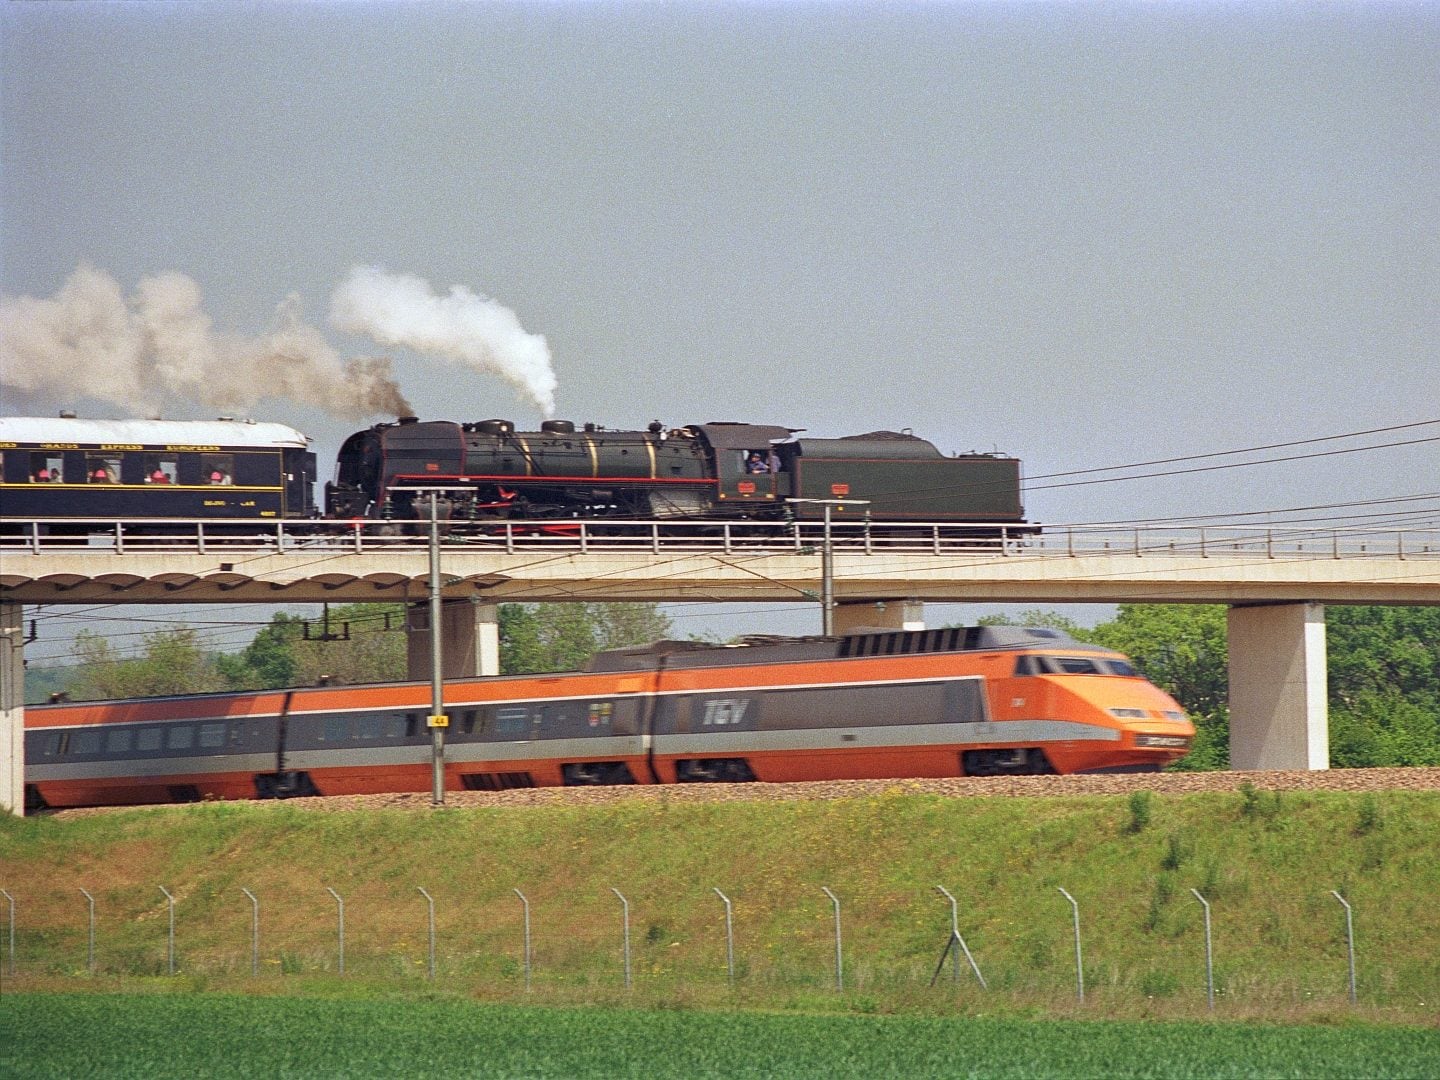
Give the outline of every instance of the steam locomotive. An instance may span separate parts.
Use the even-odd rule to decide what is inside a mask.
[[[1123,655],[1042,627],[981,626],[801,639],[761,639],[739,647],[670,641],[598,654],[582,672],[453,680],[445,684],[447,789],[483,790],[552,786],[899,778],[1157,770],[1187,753],[1196,732],[1179,705],[1138,673]],[[430,790],[429,684],[404,683],[33,706],[25,710],[26,799],[31,808]]]
[[[824,499],[851,520],[864,513],[871,521],[958,523],[1025,532],[1018,460],[996,454],[943,455],[932,443],[909,434],[886,431],[832,439],[809,439],[800,428],[713,422],[671,429],[654,421],[645,431],[624,431],[547,419],[536,432],[520,432],[507,420],[421,422],[412,416],[354,433],[344,441],[321,507],[313,501],[316,464],[306,436],[285,425],[247,421],[103,421],[62,415],[61,419],[0,418],[0,516],[6,520],[135,518],[316,519],[414,519],[428,514],[428,491],[443,491],[442,512],[455,530],[497,521],[595,518],[774,522],[819,519]]]

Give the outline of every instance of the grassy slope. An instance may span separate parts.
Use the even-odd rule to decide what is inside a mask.
[[[725,1004],[808,1009],[833,1009],[833,913],[822,884],[843,899],[847,993],[838,1004],[853,1011],[1073,1012],[1074,972],[1069,908],[1055,888],[1065,886],[1081,903],[1089,1016],[1198,1016],[1204,1014],[1202,911],[1188,890],[1197,887],[1213,906],[1215,966],[1221,1014],[1304,1020],[1346,1013],[1344,913],[1328,891],[1338,888],[1355,907],[1363,1015],[1432,1024],[1440,997],[1440,840],[1440,792],[1229,794],[1153,797],[1144,828],[1127,799],[1110,797],[946,799],[907,793],[899,785],[891,795],[830,801],[505,808],[474,811],[308,813],[281,806],[222,804],[0,823],[0,884],[18,899],[20,988],[71,987],[87,961],[84,887],[97,898],[97,986],[135,988],[164,971],[166,910],[161,884],[177,896],[177,953],[184,986],[232,985],[258,991],[358,992],[399,977],[421,991],[427,962],[424,887],[437,899],[439,990],[507,1001],[522,993],[520,887],[531,901],[535,944],[534,996],[541,1001],[622,1001],[619,888],[630,901],[636,1004]],[[949,907],[932,887],[938,882],[957,894],[962,932],[992,988],[927,986],[949,928]],[[727,990],[722,906],[713,885],[734,900],[738,988]],[[249,907],[242,886],[261,897],[263,975],[249,980]],[[347,978],[335,978],[335,906],[326,885],[346,899]]]

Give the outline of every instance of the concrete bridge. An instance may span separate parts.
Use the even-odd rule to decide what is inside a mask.
[[[486,538],[446,537],[437,547],[443,573],[447,678],[498,671],[495,605],[512,601],[787,601],[820,595],[828,545],[837,632],[865,627],[912,628],[923,624],[923,602],[1107,603],[1126,602],[1220,603],[1229,605],[1231,761],[1239,769],[1328,768],[1324,615],[1326,604],[1440,604],[1440,531],[1270,528],[1104,529],[1075,526],[1048,527],[1039,536],[976,539],[950,527],[918,525],[887,531],[849,524],[826,539],[812,523],[761,536],[738,527],[692,528],[651,521],[617,537],[614,523],[576,523],[551,534],[514,526]],[[0,692],[7,759],[0,777],[0,806],[22,806],[23,604],[402,602],[419,605],[428,598],[429,546],[424,539],[375,535],[363,526],[323,537],[274,522],[243,538],[208,535],[194,523],[168,537],[138,536],[132,523],[110,523],[85,537],[51,537],[36,528],[0,539],[0,616],[5,637]],[[428,634],[411,634],[410,669],[420,679],[429,671]]]

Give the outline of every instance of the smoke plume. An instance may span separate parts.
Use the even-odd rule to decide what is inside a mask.
[[[52,298],[0,298],[0,382],[24,392],[48,394],[68,401],[80,397],[109,401],[140,413],[157,414],[179,401],[240,410],[268,398],[284,398],[311,405],[346,419],[363,419],[377,414],[400,415],[411,412],[384,358],[342,359],[319,331],[304,322],[297,296],[281,303],[273,332],[251,339],[218,333],[203,310],[201,289],[190,277],[172,271],[143,279],[129,299],[111,274],[82,264]]]
[[[504,378],[548,417],[553,414],[556,381],[545,337],[526,332],[513,311],[493,300],[455,284],[444,297],[435,293],[427,281],[412,275],[387,273],[376,267],[356,267],[332,296],[331,323],[344,332],[364,334],[384,346],[408,348],[443,357]]]

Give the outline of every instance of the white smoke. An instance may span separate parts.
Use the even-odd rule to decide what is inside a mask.
[[[452,285],[447,295],[438,295],[425,280],[412,275],[388,273],[378,268],[357,266],[332,295],[331,323],[344,332],[363,334],[385,346],[409,348],[463,363],[480,372],[498,375],[512,384],[547,417],[553,415],[557,382],[544,336],[526,332],[512,310],[461,285]]]
[[[203,308],[201,288],[186,275],[170,272],[143,279],[129,300],[111,274],[82,264],[52,298],[0,298],[0,382],[26,393],[46,393],[69,401],[81,396],[106,401],[140,412],[158,414],[176,401],[239,409],[266,398],[289,398],[351,420],[379,414],[402,415],[411,411],[383,358],[342,359],[319,331],[303,322],[298,298],[291,296],[278,308],[276,330],[255,339],[217,333]]]

